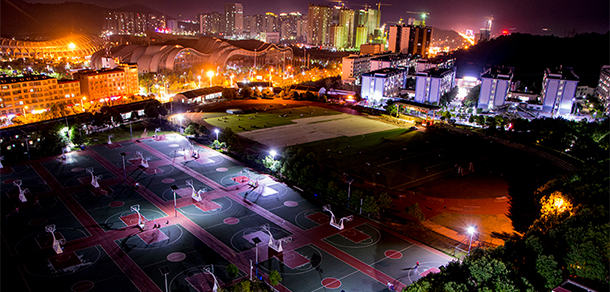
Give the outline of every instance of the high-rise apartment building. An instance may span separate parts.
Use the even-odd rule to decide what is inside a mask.
[[[416,81],[415,96],[414,100],[419,103],[429,103],[434,104],[439,102],[442,95],[450,91],[453,86],[455,79],[455,72],[454,68],[437,68],[428,69],[416,74]]]
[[[570,114],[572,109],[573,102],[579,78],[571,68],[561,67],[557,69],[553,69],[547,68],[544,73],[542,95],[543,111],[551,114],[552,116]]]
[[[105,19],[105,30],[116,35],[139,35],[144,34],[146,30],[155,30],[159,28],[166,28],[166,21],[165,16],[159,16],[152,14],[129,12],[114,11],[112,12],[108,12]]]
[[[302,36],[302,24],[303,16],[298,12],[292,12],[288,14],[284,13],[279,15],[279,25],[278,23],[280,35],[282,40],[295,39],[298,37]]]
[[[342,27],[341,31],[340,42],[335,42],[334,46],[339,49],[345,49],[353,47],[354,43],[355,33],[354,21],[355,17],[354,10],[349,9],[345,8],[341,8],[339,11],[338,26]]]
[[[205,35],[210,34],[219,34],[224,31],[223,15],[217,12],[207,12],[198,14],[198,20],[200,29],[200,33]]]
[[[513,74],[513,68],[507,67],[493,67],[486,70],[481,76],[481,88],[477,107],[484,109],[492,109],[504,105],[511,85]]]
[[[240,3],[226,3],[225,6],[225,35],[230,36],[238,36],[243,34],[243,27],[244,29],[243,20],[243,5]]]
[[[312,45],[319,46],[331,46],[329,32],[330,34],[330,27],[332,22],[333,12],[332,8],[324,5],[309,4],[308,15],[308,38],[307,42]]]
[[[395,53],[408,53],[409,41],[409,35],[410,31],[409,27],[402,25],[397,25],[389,27],[388,44],[388,51]]]

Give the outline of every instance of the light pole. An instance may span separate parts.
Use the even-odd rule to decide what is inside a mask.
[[[220,130],[216,129],[214,131],[216,134],[216,139],[218,142],[219,136],[219,131]]]
[[[201,76],[197,76],[198,80],[198,87],[201,88]]]
[[[121,152],[120,154],[122,157],[122,161],[124,173],[124,179],[126,179],[126,175],[125,160],[126,153],[125,152]]]
[[[183,133],[182,126],[182,122],[183,118],[182,115],[178,115],[177,118],[178,119],[180,124],[179,123],[180,129],[180,131],[178,131],[182,134]]]
[[[176,192],[178,189],[177,185],[173,185],[169,187],[172,189],[174,201],[175,217],[177,217],[177,209],[176,196]]]
[[[468,255],[470,255],[472,240],[472,236],[473,238],[474,233],[476,233],[477,226],[469,226],[467,229],[467,231],[470,235],[470,240],[469,244]]]
[[[209,76],[210,82],[210,87],[212,87],[212,77],[214,76],[214,72],[212,71],[208,71],[207,74],[208,78]]]
[[[348,198],[347,207],[349,208],[350,195],[351,191],[351,185],[354,179],[352,178],[353,179],[349,179],[348,182]]]
[[[158,269],[160,270],[160,271],[163,276],[164,276],[165,280],[165,292],[169,292],[168,288],[167,277],[167,276],[170,272],[170,270],[168,266],[164,266]]]

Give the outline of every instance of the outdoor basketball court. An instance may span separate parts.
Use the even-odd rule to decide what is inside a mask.
[[[165,290],[165,272],[170,290],[187,291],[210,291],[214,283],[212,273],[222,285],[231,282],[225,268],[231,263],[239,265],[241,277],[249,274],[249,260],[254,260],[256,241],[261,260],[259,271],[267,274],[272,270],[278,270],[283,277],[282,285],[291,291],[318,291],[340,289],[347,291],[386,291],[386,284],[368,272],[373,268],[399,283],[408,284],[420,274],[405,275],[402,269],[420,261],[420,271],[448,263],[448,257],[427,250],[375,227],[363,218],[357,219],[359,223],[347,222],[343,231],[329,225],[330,215],[314,202],[305,199],[295,190],[269,176],[256,173],[214,150],[191,144],[185,139],[176,135],[157,137],[93,146],[85,150],[67,154],[65,158],[51,157],[20,166],[2,168],[2,236],[11,256],[26,260],[15,265],[31,291],[47,291],[51,288],[64,291],[120,291]],[[284,240],[284,251],[280,254],[266,245],[270,242],[269,232],[274,240]],[[30,189],[25,203],[19,200],[19,188],[12,183],[21,178],[21,187]],[[56,254],[52,248],[53,236],[66,245],[62,254]],[[193,191],[201,191],[202,200],[198,202],[191,198]],[[174,216],[174,194],[176,198],[178,216]],[[56,230],[51,234],[45,227],[53,224]],[[123,178],[123,158],[127,179]],[[91,182],[95,176],[99,188]],[[135,270],[126,263],[138,265]]]

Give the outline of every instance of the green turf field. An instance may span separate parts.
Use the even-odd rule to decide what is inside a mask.
[[[291,124],[295,124],[292,120],[300,118],[306,118],[329,115],[337,115],[341,113],[339,112],[317,107],[294,107],[296,108],[275,109],[269,108],[265,111],[261,111],[254,113],[235,115],[227,114],[221,117],[208,118],[204,121],[215,127],[222,128],[229,127],[235,133],[279,126]]]

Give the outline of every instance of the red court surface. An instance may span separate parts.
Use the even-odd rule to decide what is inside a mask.
[[[298,253],[292,250],[288,250],[290,251],[285,251],[280,255],[275,256],[279,260],[292,269],[294,269],[304,265],[310,262],[310,260],[304,257]]]
[[[430,268],[423,272],[419,274],[422,277],[424,277],[429,274],[434,273],[438,273],[441,271],[437,268],[435,267],[431,267],[433,268]]]
[[[78,180],[82,185],[91,185],[91,181],[92,179],[90,175],[88,176],[79,177]],[[99,179],[98,182],[99,184]]]
[[[50,233],[46,232],[48,233],[41,234],[36,237],[36,241],[41,249],[47,248],[52,246],[53,241],[53,237]],[[59,232],[56,231],[54,232],[56,240],[60,240],[64,239],[63,235]]]
[[[206,200],[201,201],[203,202],[197,202],[193,204],[199,209],[204,212],[207,212],[219,209],[222,207],[216,203],[212,201]]]
[[[238,177],[234,177],[231,179],[238,183],[245,183],[249,182],[249,179],[245,176],[236,176]]]
[[[120,217],[120,220],[125,224],[128,226],[133,226],[138,224],[138,214],[134,214],[136,213]],[[144,216],[140,215],[141,219],[143,222],[147,222],[147,220]]]
[[[142,159],[138,158],[132,158],[127,161],[133,165],[136,165],[137,166],[142,164]]]
[[[59,271],[59,270],[63,270],[70,267],[81,264],[82,262],[74,252],[67,252],[69,253],[65,253],[49,258],[48,260],[52,266],[54,270]]]
[[[12,167],[3,167],[1,168],[0,169],[0,174],[5,174],[12,173],[13,171]]]
[[[94,286],[94,284],[92,281],[84,280],[82,281],[80,281],[72,285],[71,290],[75,292],[82,292],[91,290]]]
[[[394,250],[388,250],[384,252],[384,254],[385,256],[391,259],[399,259],[403,257],[403,254],[401,252]]]
[[[109,149],[113,149],[119,148],[123,147],[119,144],[115,143],[111,144],[107,144],[105,146]]]
[[[356,243],[358,243],[366,239],[370,238],[370,236],[358,230],[352,228],[344,230],[339,234],[346,238]]]
[[[201,273],[197,273],[199,274],[196,274],[186,278],[186,280],[192,287],[201,292],[212,291],[212,286],[214,285],[214,281],[211,275]]]
[[[107,187],[102,187],[98,188],[95,188],[91,190],[91,192],[94,196],[99,197],[107,196],[109,194],[113,193],[112,189],[111,189]]]
[[[336,289],[340,287],[341,287],[342,284],[340,280],[335,278],[330,277],[322,280],[321,283],[325,288],[332,289]]]
[[[138,237],[147,244],[151,244],[169,239],[170,238],[161,231],[162,230],[156,229],[152,229],[138,234]]]
[[[187,188],[181,188],[175,191],[176,195],[177,195],[181,197],[191,197],[193,189],[189,187]]]
[[[329,216],[326,215],[321,212],[319,212],[309,215],[307,215],[306,218],[318,224],[322,224],[329,223]]]

